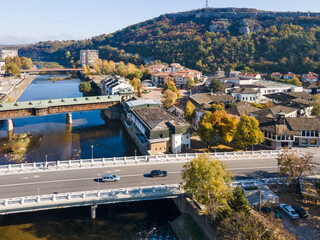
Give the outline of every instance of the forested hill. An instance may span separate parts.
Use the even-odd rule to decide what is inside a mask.
[[[269,12],[252,9],[242,9],[227,8],[223,9],[203,9],[187,12],[168,14],[130,26],[119,31],[94,37],[88,40],[78,41],[54,41],[42,42],[20,49],[19,54],[29,57],[70,63],[70,58],[66,58],[66,51],[70,51],[75,63],[79,56],[79,49],[99,49],[101,58],[117,61],[131,62],[137,64],[144,63],[140,56],[169,63],[178,62],[188,67],[197,69],[207,73],[211,73],[219,68],[226,70],[234,69],[267,72],[279,71],[283,72],[292,71],[299,73],[312,71],[320,72],[320,13],[284,12]]]

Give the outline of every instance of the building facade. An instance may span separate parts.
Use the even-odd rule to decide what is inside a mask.
[[[80,53],[80,63],[82,67],[89,65],[90,67],[94,65],[96,60],[99,58],[99,54],[98,50],[81,50]]]
[[[14,58],[12,57],[18,56],[18,50],[16,49],[0,49],[0,58],[5,59],[6,57],[10,57]]]
[[[188,123],[180,119],[162,107],[160,102],[153,100],[135,100],[126,102],[124,108],[124,112],[121,118],[122,121],[129,134],[142,154],[151,154],[151,155],[167,153],[180,153],[191,147],[189,125]]]
[[[134,91],[134,87],[124,78],[119,76],[108,76],[103,80],[101,81],[101,85],[103,94],[106,95],[120,95],[126,92],[129,94],[133,95]]]

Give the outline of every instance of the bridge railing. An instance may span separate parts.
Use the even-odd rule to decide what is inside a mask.
[[[103,204],[116,202],[149,199],[165,198],[172,197],[184,194],[183,190],[179,184],[174,184],[170,185],[159,185],[142,187],[124,188],[105,190],[99,190],[78,192],[62,193],[31,196],[4,199],[0,199],[0,214],[6,214],[19,212],[34,211],[44,209],[58,208],[62,206],[66,207],[77,206],[83,206],[97,204]]]
[[[111,166],[117,166],[136,165],[156,163],[183,162],[187,162],[203,153],[185,153],[183,154],[171,154],[157,155],[135,156],[116,157],[110,158],[102,158],[86,159],[70,160],[56,161],[40,162],[26,163],[16,164],[0,165],[0,174],[13,174],[20,173],[35,172],[73,169],[92,168],[104,167]],[[235,159],[242,159],[244,160],[252,158],[269,158],[274,157],[284,151],[278,150],[267,150],[262,151],[254,151],[232,152],[225,152],[207,153],[210,155],[215,157],[220,160],[224,160],[225,161]]]

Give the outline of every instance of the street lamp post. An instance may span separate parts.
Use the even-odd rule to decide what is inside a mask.
[[[135,149],[135,158],[137,154],[137,149]]]
[[[91,146],[91,158],[93,161],[93,150],[94,146],[92,144]]]

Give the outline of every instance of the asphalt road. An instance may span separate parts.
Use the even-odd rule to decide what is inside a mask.
[[[96,190],[121,188],[132,187],[148,186],[164,184],[174,184],[181,183],[181,173],[184,163],[173,163],[169,164],[155,164],[136,166],[122,166],[108,167],[93,169],[68,170],[47,172],[6,175],[0,176],[0,199],[27,196],[38,195],[38,190],[40,195],[58,193]],[[269,159],[229,160],[225,162],[229,170],[234,174],[236,178],[250,178],[273,177],[277,176],[277,160]],[[120,182],[110,182],[106,183],[97,181],[99,173],[101,178],[103,174],[115,174],[121,177]],[[154,169],[159,169],[168,171],[168,177],[152,178],[147,175]]]

